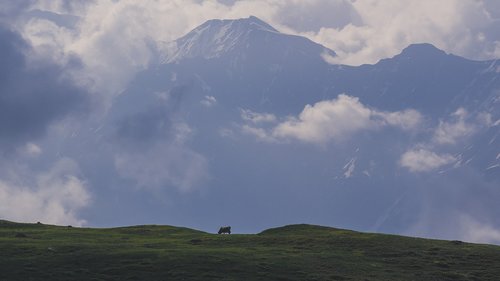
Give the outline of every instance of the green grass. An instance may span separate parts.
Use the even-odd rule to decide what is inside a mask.
[[[267,230],[259,234],[239,235],[217,235],[185,228],[149,225],[107,229],[75,228],[34,224],[22,224],[0,221],[0,280],[221,280],[427,280],[500,280],[500,246],[411,238],[392,235],[373,234],[309,225],[293,225]]]

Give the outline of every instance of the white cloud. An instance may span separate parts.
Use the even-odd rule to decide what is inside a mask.
[[[240,111],[241,117],[243,120],[248,121],[255,124],[262,123],[269,123],[276,122],[277,120],[276,116],[272,114],[268,113],[259,113],[246,109],[241,109]]]
[[[58,161],[49,171],[36,175],[31,186],[25,186],[26,178],[21,182],[15,182],[7,180],[0,180],[0,216],[7,219],[16,221],[31,222],[40,221],[46,223],[64,225],[68,224],[80,226],[86,224],[85,220],[78,218],[77,212],[90,204],[90,196],[85,181],[74,174],[78,174],[78,168],[76,163],[72,159],[65,158]]]
[[[388,126],[398,127],[404,129],[415,129],[420,122],[422,118],[421,114],[414,110],[409,110],[394,112],[383,112],[368,108],[361,103],[358,98],[342,94],[335,99],[331,100],[321,101],[313,105],[306,105],[302,112],[296,117],[289,117],[272,128],[266,129],[248,125],[243,126],[243,131],[254,135],[263,140],[273,140],[296,139],[305,142],[319,144],[324,144],[331,141],[339,141],[346,140],[354,134],[362,130],[373,130]],[[247,121],[254,123],[265,121],[274,121],[276,118],[272,115],[260,114],[252,113],[251,115],[247,114],[242,114],[242,118]]]
[[[374,112],[374,114],[379,116],[389,125],[393,126],[398,127],[405,130],[413,130],[417,128],[421,123],[423,118],[421,114],[417,111],[413,109],[408,109],[408,110],[393,112]]]
[[[229,128],[220,128],[218,131],[218,135],[223,138],[234,138],[235,136],[235,134],[233,130]]]
[[[295,138],[307,142],[320,143],[324,143],[330,140],[340,140],[348,137],[359,130],[373,128],[375,125],[370,118],[372,114],[371,110],[367,108],[360,103],[358,98],[351,97],[346,95],[339,95],[338,99],[319,102],[313,105],[306,105],[297,118],[292,117],[277,126],[273,131],[273,135],[282,138]]]
[[[21,155],[35,158],[36,157],[37,157],[43,152],[41,148],[36,144],[31,142],[29,142],[19,149],[18,150]]]
[[[427,142],[421,144],[421,148],[414,148],[405,152],[401,157],[399,162],[400,166],[404,167],[413,172],[426,172],[434,170],[451,163],[455,162],[454,168],[461,166],[461,154],[455,157],[447,153],[440,153],[433,152],[429,149],[447,148],[451,148],[457,143],[472,136],[485,127],[494,126],[490,113],[482,112],[475,114],[469,114],[465,108],[459,108],[454,112],[445,120],[440,120],[438,126],[432,130],[432,134]]]
[[[155,57],[156,43],[175,40],[206,20],[214,18],[237,17],[244,17],[242,8],[230,8],[215,1],[186,1],[182,0],[166,1],[147,0],[143,1],[124,0],[120,1],[106,0],[98,0],[69,10],[63,5],[48,4],[44,1],[37,1],[32,8],[44,10],[63,15],[69,12],[79,18],[76,28],[72,29],[62,26],[43,18],[34,17],[20,27],[23,33],[33,44],[40,56],[49,56],[56,60],[61,61],[67,60],[69,56],[76,54],[82,61],[84,65],[82,71],[74,74],[75,79],[91,88],[96,92],[106,95],[107,102],[114,96],[119,94],[136,72],[145,68]],[[247,7],[256,7],[258,3],[253,4],[247,3]]]
[[[257,140],[270,143],[275,142],[279,141],[276,139],[268,133],[265,129],[251,126],[247,125],[243,125],[241,128],[242,133],[255,137]]]
[[[459,108],[451,116],[453,120],[449,121],[445,121],[441,120],[439,124],[434,133],[433,141],[439,144],[454,144],[461,139],[467,136],[473,134],[477,129],[479,125],[465,121],[468,115],[467,111],[463,108]]]
[[[500,229],[491,222],[491,219],[486,216],[471,215],[471,214],[464,212],[464,205],[454,207],[456,208],[450,208],[451,206],[440,201],[436,203],[439,205],[438,209],[426,202],[425,207],[416,221],[403,235],[430,237],[453,240],[458,240],[475,243],[484,243],[500,245]],[[442,208],[446,206],[448,208]]]
[[[487,243],[500,244],[500,229],[495,227],[490,224],[481,222],[469,216],[463,214],[460,218],[460,228],[461,228],[459,232],[462,240],[474,242],[479,243]]]
[[[500,21],[494,18],[491,13],[494,9],[483,1],[463,0],[445,0],[437,2],[429,0],[403,1],[392,0],[386,1],[363,0],[351,2],[360,23],[353,22],[343,27],[333,28],[324,27],[318,31],[308,33],[309,37],[336,51],[338,55],[336,62],[346,64],[359,65],[365,63],[375,63],[380,59],[394,56],[409,44],[425,42],[433,44],[445,51],[475,59],[493,58],[498,57],[498,49]]]
[[[452,163],[458,160],[453,156],[449,154],[437,154],[431,151],[422,148],[420,149],[416,149],[410,150],[404,153],[401,157],[399,164],[403,167],[408,169],[412,172],[427,172],[432,171],[441,167]]]
[[[203,100],[200,101],[201,104],[206,107],[210,107],[214,106],[217,102],[216,98],[215,97],[206,95]]]

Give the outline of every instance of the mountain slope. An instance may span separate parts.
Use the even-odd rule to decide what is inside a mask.
[[[252,234],[220,235],[206,233],[184,228],[151,225],[104,229],[78,228],[31,224],[19,224],[0,221],[0,262],[1,266],[0,275],[1,280],[163,280],[373,280],[495,280],[500,274],[500,247],[496,246],[471,244],[454,241],[439,241],[378,234],[371,234],[311,225],[293,225],[267,230],[256,235]]]
[[[124,218],[122,223],[135,223],[154,219],[167,224],[188,224],[204,230],[226,222],[249,233],[275,225],[303,222],[363,230],[482,242],[499,243],[500,154],[500,70],[498,61],[473,61],[446,53],[428,44],[412,44],[400,54],[372,65],[352,66],[327,64],[322,56],[332,51],[305,38],[280,33],[262,21],[253,17],[244,19],[208,21],[185,36],[164,46],[164,55],[137,76],[113,103],[103,124],[91,125],[87,136],[80,135],[81,145],[58,147],[51,155],[68,155],[78,161],[93,188],[107,192],[86,220],[99,225],[115,224],[115,218]],[[137,190],[152,192],[140,194],[155,204],[140,204]],[[105,218],[98,209],[110,215]]]

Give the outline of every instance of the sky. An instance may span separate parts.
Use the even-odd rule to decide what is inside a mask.
[[[113,115],[113,105],[136,75],[157,58],[158,45],[175,40],[210,18],[231,19],[257,16],[282,32],[304,36],[335,51],[338,57],[329,58],[330,63],[352,65],[373,64],[382,59],[395,56],[410,44],[427,42],[447,52],[475,60],[500,58],[500,0],[408,0],[307,0],[171,0],[167,1],[101,0],[86,1],[54,0],[30,0],[14,1],[0,0],[0,169],[0,218],[22,221],[41,221],[57,224],[109,226],[132,223],[156,223],[155,219],[143,221],[143,216],[129,212],[130,219],[118,218],[99,213],[95,206],[106,204],[117,206],[140,201],[149,206],[143,212],[154,211],[157,205],[175,206],[176,200],[184,200],[192,194],[203,197],[207,191],[197,190],[197,186],[213,179],[210,157],[191,146],[196,130],[174,113],[177,109],[170,100],[159,103],[147,112],[136,112],[133,119],[120,119],[112,134],[102,136],[111,140],[104,144],[90,141],[84,137],[108,128],[103,116]],[[244,127],[248,134],[259,136],[263,142],[279,142],[285,138],[321,145],[352,134],[372,125],[373,117],[382,120],[387,127],[410,128],[417,126],[422,118],[417,111],[395,111],[391,113],[366,107],[354,97],[342,95],[335,100],[319,102],[308,107],[295,117],[280,121],[272,114],[260,114],[242,109],[242,117],[248,124]],[[416,147],[402,155],[400,165],[417,172],[440,167],[455,160],[451,154],[436,154],[423,147]],[[341,105],[353,109],[353,116],[341,116],[347,120],[360,120],[356,126],[325,133],[315,112],[328,109],[334,116]],[[452,132],[467,133],[466,112],[456,112],[451,123],[443,121],[432,138],[434,143],[445,144],[454,141]],[[500,241],[500,230],[465,215],[459,218],[463,225],[471,225],[487,234],[466,233],[471,241]],[[107,186],[130,186],[127,195],[115,195],[117,190],[101,188]],[[218,103],[214,96],[206,96],[202,104],[208,108]],[[106,178],[105,171],[109,165],[114,167],[117,179]],[[177,192],[173,196],[161,190],[166,184]],[[94,153],[79,149],[70,150],[74,147],[96,148]],[[276,125],[263,129],[256,125],[268,122]],[[110,156],[96,164],[97,154]],[[168,116],[167,121],[157,124],[158,116]],[[175,221],[181,225],[188,212]]]

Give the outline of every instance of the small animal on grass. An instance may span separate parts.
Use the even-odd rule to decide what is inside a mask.
[[[218,232],[218,234],[231,234],[231,227],[229,226],[223,226],[222,228],[221,226]]]

